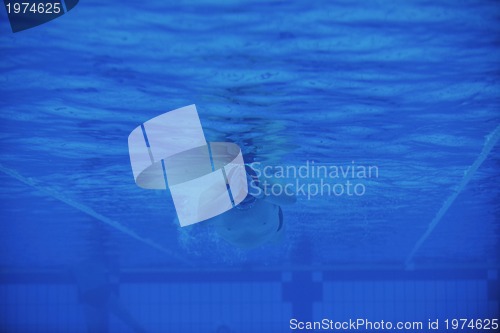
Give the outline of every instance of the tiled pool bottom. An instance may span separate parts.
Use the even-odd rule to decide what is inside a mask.
[[[336,321],[347,321],[361,318],[373,321],[420,321],[427,325],[428,320],[460,318],[497,318],[499,314],[498,271],[456,271],[380,272],[303,272],[129,272],[121,274],[120,297],[137,319],[151,332],[236,332],[240,333],[273,332],[290,332],[290,319],[307,320],[320,320],[327,318]],[[0,288],[0,332],[87,332],[82,308],[78,301],[77,288],[69,276],[62,273],[49,272],[33,274],[2,273]],[[128,327],[110,315],[109,332],[133,332]],[[224,326],[230,330],[221,330]]]

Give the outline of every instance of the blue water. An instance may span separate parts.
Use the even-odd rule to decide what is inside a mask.
[[[69,13],[47,24],[15,34],[10,32],[5,11],[0,10],[0,118],[1,122],[0,189],[0,267],[4,274],[61,271],[90,254],[101,253],[112,258],[123,271],[228,272],[287,272],[296,270],[373,272],[419,270],[497,271],[499,264],[499,144],[483,150],[500,126],[499,71],[500,6],[494,1],[251,1],[243,2],[83,1]],[[196,103],[207,141],[230,141],[239,144],[246,157],[270,165],[302,165],[311,160],[320,165],[377,165],[380,177],[367,180],[365,196],[297,197],[297,203],[283,208],[286,230],[285,240],[247,251],[223,242],[208,223],[182,229],[176,224],[173,203],[167,191],[147,191],[135,186],[128,155],[127,136],[135,127],[157,115],[190,104]],[[210,331],[202,319],[193,315],[191,331]],[[466,174],[477,159],[485,159],[474,172]],[[15,327],[13,315],[5,315],[3,322]],[[436,220],[450,196],[459,194]],[[318,308],[314,312],[320,320],[325,314]],[[162,331],[152,320],[150,330]],[[481,315],[479,308],[469,313]],[[267,332],[263,327],[252,332]]]

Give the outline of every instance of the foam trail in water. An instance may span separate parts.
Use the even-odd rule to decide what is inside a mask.
[[[405,260],[405,265],[406,269],[413,269],[413,258],[416,253],[435,228],[450,207],[458,196],[464,189],[475,173],[487,157],[497,142],[500,138],[500,126],[497,126],[495,130],[489,135],[481,152],[478,157],[465,173],[463,179],[444,203],[429,225],[426,231],[416,243],[414,247]]]
[[[132,230],[113,220],[99,213],[95,212],[92,208],[68,198],[57,192],[45,186],[37,184],[34,180],[23,176],[16,171],[5,167],[0,163],[0,171],[9,176],[43,193],[68,205],[88,215],[93,217],[102,222],[133,238],[142,242],[162,252],[179,261],[186,263],[189,263],[186,259],[176,254],[172,251],[149,239],[141,236]]]

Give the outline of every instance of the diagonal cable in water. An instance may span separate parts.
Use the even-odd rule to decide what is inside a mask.
[[[493,132],[488,137],[480,154],[474,162],[465,173],[461,181],[444,203],[431,222],[423,235],[418,240],[406,259],[405,264],[406,269],[411,269],[413,266],[413,260],[414,256],[429,236],[446,213],[457,197],[462,192],[473,176],[474,174],[487,157],[500,138],[500,126],[497,126]]]
[[[39,184],[30,178],[24,177],[16,171],[6,167],[0,164],[0,172],[1,172],[35,189],[43,193],[48,196],[60,201],[104,223],[129,236],[166,254],[176,260],[189,264],[186,259],[176,254],[171,250],[164,247],[150,239],[141,236],[131,229],[95,211],[91,208],[85,205],[75,201],[45,186]]]

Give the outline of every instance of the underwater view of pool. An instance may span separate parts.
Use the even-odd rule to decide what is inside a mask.
[[[2,332],[85,332],[90,322],[81,310],[79,269],[96,259],[120,277],[120,297],[147,332],[291,332],[290,319],[309,320],[360,318],[410,320],[469,318],[498,318],[499,218],[500,99],[499,4],[494,1],[156,1],[104,1],[88,0],[51,22],[17,33],[11,33],[6,12],[0,9],[0,131],[1,143],[0,166],[0,327]],[[281,236],[249,249],[225,241],[211,220],[180,228],[169,190],[146,190],[137,186],[132,172],[127,139],[134,128],[163,113],[195,103],[207,142],[233,142],[240,147],[245,161],[263,177],[272,177],[289,186],[296,202],[282,206]],[[134,328],[113,317],[107,326],[110,332],[132,332]]]

